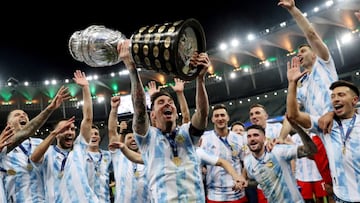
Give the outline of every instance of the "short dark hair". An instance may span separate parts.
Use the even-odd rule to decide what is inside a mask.
[[[245,130],[245,126],[244,123],[243,123],[240,121],[236,121],[232,123],[230,127],[231,131],[235,125],[241,125]]]
[[[254,124],[255,125],[251,125],[246,128],[246,132],[247,131],[251,129],[256,129],[262,131],[265,136],[265,130],[262,126]]]
[[[227,107],[223,104],[217,104],[213,107],[213,111],[220,109],[225,109],[223,110],[227,111]]]
[[[334,88],[345,86],[349,88],[358,96],[359,96],[359,90],[353,83],[343,80],[340,80],[333,82],[330,87],[329,89],[332,90],[336,89]]]
[[[52,129],[53,130],[55,130],[57,126],[58,126],[60,122],[65,121],[69,120],[67,119],[69,118],[62,118],[58,119],[54,124],[53,122]]]
[[[171,94],[165,91],[159,91],[157,92],[156,92],[152,94],[150,100],[151,98],[151,110],[153,110],[155,100],[159,97],[162,96],[167,96],[172,99],[173,99],[171,95],[169,95]]]
[[[132,123],[132,119],[129,119],[127,122],[127,128],[122,130],[121,133],[121,135],[125,136],[130,133],[133,133]]]
[[[99,131],[100,131],[99,127],[97,125],[93,124],[92,123],[91,129],[95,129]]]

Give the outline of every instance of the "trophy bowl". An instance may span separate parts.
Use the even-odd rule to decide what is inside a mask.
[[[206,48],[206,43],[204,31],[201,25],[196,19],[190,18],[191,19],[177,21],[172,23],[157,24],[152,26],[146,26],[142,27],[132,34],[130,38],[131,42],[130,51],[134,62],[138,67],[164,73],[188,81],[192,80],[201,72],[202,67],[194,67],[190,65],[190,58],[196,52],[205,52]],[[73,33],[69,41],[69,49],[72,57],[77,60],[83,62],[92,67],[102,67],[114,65],[121,61],[118,55],[117,48],[118,43],[120,43],[126,38],[121,32],[103,27],[105,26],[92,25],[85,29]]]

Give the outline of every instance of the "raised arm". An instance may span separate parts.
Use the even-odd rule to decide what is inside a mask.
[[[203,67],[196,79],[196,111],[192,117],[191,122],[193,126],[199,130],[203,130],[206,129],[208,120],[209,108],[209,104],[207,92],[205,86],[205,76],[209,66],[210,66],[210,61],[207,54],[205,53],[196,54],[191,58],[190,62],[191,64],[195,64],[195,66],[199,66]]]
[[[309,44],[317,55],[321,58],[326,61],[330,58],[330,53],[327,47],[319,35],[311,24],[308,20],[303,14],[296,6],[294,0],[280,0],[278,4],[280,6],[287,9],[288,11],[292,16],[293,17],[297,24],[304,34]]]
[[[75,122],[75,117],[73,117],[67,120],[67,121],[60,124],[52,131],[50,133],[35,149],[30,158],[32,162],[38,163],[42,161],[44,155],[54,140],[58,134],[62,133],[69,129],[71,126],[71,124]]]
[[[317,147],[309,135],[297,124],[294,121],[290,120],[289,121],[289,122],[299,135],[303,143],[303,145],[298,147],[298,158],[307,157],[309,157],[317,153]]]
[[[287,67],[288,89],[286,106],[287,110],[286,115],[287,113],[287,119],[297,123],[301,126],[305,128],[307,128],[311,127],[311,122],[310,117],[308,114],[301,112],[299,108],[298,107],[297,98],[296,100],[297,88],[297,82],[303,75],[307,73],[307,69],[303,72],[300,71],[300,62],[298,57],[293,57],[291,61],[287,63]]]
[[[358,11],[357,11],[354,13],[359,22],[360,22],[360,10]]]
[[[9,138],[13,136],[14,134],[13,128],[9,125],[7,125],[3,130],[0,135],[0,152],[2,151],[4,147],[9,145],[12,144],[9,139]]]
[[[81,70],[76,70],[74,73],[74,77],[73,79],[77,85],[78,84],[82,89],[83,103],[83,107],[82,112],[83,110],[83,116],[80,127],[80,133],[84,138],[87,143],[89,143],[91,135],[91,128],[93,121],[93,107],[91,95],[90,91],[89,82],[87,81],[85,73],[80,71]]]
[[[36,131],[37,130],[42,127],[47,120],[53,112],[54,111],[66,100],[71,98],[69,91],[68,93],[68,88],[65,88],[63,85],[58,91],[56,95],[48,106],[35,117],[26,124],[23,129],[22,129],[16,133],[8,141],[12,143],[7,147],[7,152],[9,152],[30,136],[34,135]]]
[[[283,140],[284,141],[289,138],[289,135],[292,129],[292,127],[286,117],[285,115],[282,125],[282,127],[280,133],[279,139]]]
[[[159,92],[161,88],[159,86],[158,88],[155,81],[150,81],[147,86],[149,95],[151,97],[154,93]]]
[[[119,136],[117,130],[117,125],[118,119],[117,110],[121,102],[120,96],[115,96],[111,98],[111,109],[109,114],[108,125],[108,129],[109,143],[119,141]]]
[[[134,132],[140,135],[145,135],[148,129],[150,124],[149,117],[147,113],[145,92],[143,86],[140,76],[136,68],[135,63],[131,60],[131,56],[129,50],[130,40],[126,40],[118,45],[119,56],[122,60],[128,69],[131,82],[131,88],[132,100],[134,109],[133,122],[133,128]]]
[[[170,87],[172,87],[172,88],[175,92],[177,96],[177,100],[178,100],[182,116],[182,123],[186,123],[190,122],[190,113],[186,99],[184,93],[184,89],[185,81],[182,80],[178,78],[174,78],[175,85]]]

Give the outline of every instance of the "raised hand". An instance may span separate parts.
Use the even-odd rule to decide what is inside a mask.
[[[67,87],[61,86],[61,87],[58,91],[56,95],[52,100],[48,107],[49,109],[54,110],[60,107],[61,104],[66,100],[70,99],[71,97],[71,96],[69,92]]]
[[[300,61],[299,57],[293,57],[291,61],[287,63],[287,77],[289,82],[296,82],[304,75],[308,73],[308,70],[301,72],[300,65]]]
[[[194,67],[202,67],[202,69],[199,74],[198,77],[204,77],[209,68],[211,64],[210,60],[207,53],[201,53],[195,52],[192,56],[190,60],[190,65]]]
[[[74,76],[73,79],[75,82],[77,84],[82,87],[90,85],[89,84],[89,83],[84,72],[79,71],[81,70],[77,70],[74,72]]]
[[[0,138],[0,151],[2,151],[3,147],[7,146],[11,144],[12,144],[12,139],[8,139],[14,135],[14,133],[13,128],[9,125],[8,124],[2,132],[1,131]]]
[[[62,133],[68,130],[75,121],[75,117],[74,116],[72,117],[65,122],[63,122],[59,125],[57,125],[57,126],[52,132],[57,135]]]
[[[185,81],[182,80],[178,78],[174,78],[175,85],[170,87],[172,87],[172,89],[176,92],[183,92],[184,90]]]
[[[280,6],[287,9],[291,9],[291,8],[295,7],[295,1],[293,0],[281,0],[278,2],[278,6]]]
[[[126,66],[129,71],[133,71],[137,69],[136,68],[131,56],[130,49],[130,40],[127,39],[118,44],[117,48],[119,55],[119,56]]]
[[[148,92],[150,96],[151,97],[154,93],[159,92],[161,88],[159,86],[158,88],[155,81],[150,81],[147,86],[148,88]]]
[[[111,108],[113,108],[117,109],[120,105],[121,101],[121,97],[119,96],[114,96],[112,97],[111,98]]]
[[[356,12],[355,11],[355,16],[356,16],[359,22],[360,22],[360,10]]]

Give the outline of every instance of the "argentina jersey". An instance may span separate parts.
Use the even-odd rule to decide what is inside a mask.
[[[115,198],[115,202],[124,202],[139,203],[150,202],[148,194],[147,178],[146,177],[145,168],[143,164],[134,163],[127,159],[121,151],[122,150],[118,149],[112,152],[112,156],[116,186]]]
[[[110,202],[110,190],[109,186],[110,180],[109,171],[110,173],[110,167],[112,167],[111,156],[110,152],[106,150],[101,150],[98,152],[92,152],[88,151],[86,152],[85,161],[85,169],[87,176],[90,188],[93,190],[99,201],[99,202],[108,203]]]
[[[45,202],[44,195],[44,188],[42,179],[41,175],[39,171],[30,160],[30,155],[35,149],[43,140],[39,138],[28,138],[10,152],[4,157],[3,164],[3,169],[13,171],[12,175],[6,175],[4,183],[5,188],[7,195],[7,201],[10,202],[20,203],[27,202],[31,203],[36,202]]]
[[[163,133],[157,128],[150,126],[146,135],[142,136],[135,133],[135,139],[140,149],[145,165],[149,167],[147,169],[149,187],[151,202],[190,202],[201,203],[205,202],[205,197],[200,167],[200,163],[195,151],[195,147],[189,133],[190,122],[180,126],[176,132],[175,139],[178,154],[177,158],[174,157],[172,148],[169,142]]]
[[[333,186],[333,190],[336,196],[343,200],[351,202],[360,202],[360,183],[359,185],[360,176],[360,115],[356,113],[356,118],[353,125],[351,123],[352,118],[340,120],[345,134],[351,125],[354,126],[344,144],[344,137],[342,137],[341,131],[338,123],[334,120],[332,129],[330,134],[324,135],[318,125],[318,121],[319,117],[315,116],[310,116],[313,125],[312,129],[320,136],[324,143],[328,156]]]
[[[266,138],[271,140],[276,138],[280,136],[281,128],[282,128],[282,124],[278,122],[274,123],[266,123],[265,134]]]
[[[304,201],[297,187],[297,184],[294,177],[291,172],[290,165],[291,160],[297,157],[297,146],[293,145],[285,145],[277,144],[270,153],[265,151],[261,158],[255,158],[253,155],[245,157],[244,164],[249,177],[256,180],[261,187],[264,194],[269,202],[285,202],[300,203],[304,202]]]
[[[7,147],[4,147],[0,154],[0,170],[1,168],[0,175],[0,201],[5,203],[6,201],[7,203],[6,196],[4,187],[4,183],[3,181],[5,177],[7,171],[3,168],[3,166],[2,162],[4,158],[5,155],[6,157],[6,153]]]
[[[307,157],[303,157],[301,158],[297,158],[296,161],[296,179],[305,182],[309,182],[318,181],[322,180],[322,177],[320,173],[314,160],[310,159]],[[303,144],[299,134],[295,133],[297,134],[292,135],[291,137],[294,143],[298,146],[302,146]]]
[[[245,155],[244,148],[245,143],[243,137],[231,131],[229,133],[225,138],[220,138],[213,129],[212,131],[209,131],[201,137],[201,148],[206,152],[226,160],[230,163],[238,174],[242,174],[241,173],[242,168],[241,163]],[[206,177],[206,181],[207,199],[215,201],[232,201],[237,200],[245,196],[244,191],[235,191],[232,189],[233,185],[233,179],[231,175],[223,168],[218,166],[212,165],[206,165],[207,170]]]
[[[65,150],[59,148],[54,145],[51,145],[48,149],[44,155],[44,158],[42,162],[38,164],[36,164],[38,167],[40,171],[43,178],[43,181],[46,186],[44,189],[45,191],[45,198],[46,202],[55,202],[56,198],[59,194],[59,187],[60,183],[63,173],[62,168],[64,171],[65,161],[63,164],[63,162],[69,151]]]
[[[329,88],[332,83],[338,80],[338,76],[336,70],[334,62],[331,56],[328,62],[327,62],[317,57],[317,59],[310,74],[304,77],[308,77],[302,81],[302,86],[298,88],[297,93],[297,98],[298,100],[304,108],[304,111],[312,115],[317,115],[319,116],[332,110],[331,101],[331,92]]]
[[[90,187],[85,168],[85,160],[87,155],[86,150],[87,143],[81,134],[75,139],[73,150],[69,153],[68,158],[65,165],[64,174],[60,182],[59,191],[60,189],[60,195],[56,199],[56,203],[65,203],[63,202],[72,203],[77,203],[81,202],[92,203],[98,203],[100,202],[98,198],[92,188]]]

